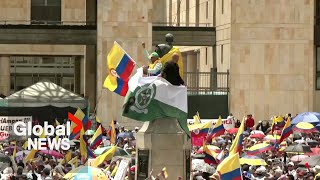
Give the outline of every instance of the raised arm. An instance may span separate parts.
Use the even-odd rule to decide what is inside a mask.
[[[144,58],[148,61],[146,62],[151,63],[151,61],[149,57],[149,55],[150,55],[148,51],[145,47],[145,43],[143,41],[142,46],[143,48]]]

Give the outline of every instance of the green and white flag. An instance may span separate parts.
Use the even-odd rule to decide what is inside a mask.
[[[189,135],[189,131],[187,125],[187,88],[184,86],[174,86],[164,79],[156,76],[142,77],[143,73],[142,68],[138,68],[136,73],[129,81],[129,89],[126,96],[122,114],[123,116],[140,121],[152,121],[156,119],[168,117],[175,118],[179,121],[181,128],[185,130]]]

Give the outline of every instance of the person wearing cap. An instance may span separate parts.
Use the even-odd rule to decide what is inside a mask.
[[[263,180],[265,177],[266,172],[266,168],[264,166],[260,166],[260,167],[256,169],[255,173],[255,177],[254,180]]]
[[[149,66],[147,66],[143,67],[143,73],[146,75],[152,76],[156,76],[160,75],[162,68],[162,64],[160,60],[159,56],[156,52],[152,52],[150,56],[149,57],[151,61],[151,65],[150,63]]]
[[[288,174],[291,175],[293,175],[296,180],[297,174],[297,173],[295,169],[294,168],[294,163],[293,162],[289,162],[287,166],[288,170]]]

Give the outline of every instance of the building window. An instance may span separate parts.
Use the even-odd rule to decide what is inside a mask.
[[[61,56],[57,57],[51,56],[11,56],[11,70],[10,68],[11,76],[11,93],[13,93],[24,88],[32,85],[38,82],[43,80],[50,81],[69,90],[74,92],[75,88],[74,84],[79,82],[75,82],[75,75],[76,69],[81,67],[75,67],[74,62],[76,57],[70,56],[65,57]]]
[[[61,0],[32,0],[31,3],[31,24],[61,24]]]
[[[320,46],[318,46],[316,50],[316,90],[320,90]]]

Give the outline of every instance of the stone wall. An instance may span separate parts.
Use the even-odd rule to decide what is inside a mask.
[[[1,0],[0,3],[0,24],[4,24],[4,22],[5,20],[7,24],[29,24],[31,13],[31,0]]]
[[[104,123],[105,127],[109,126],[111,120],[113,119],[118,121],[122,125],[130,129],[137,125],[143,124],[136,121],[125,118],[121,116],[121,112],[124,98],[112,92],[107,89],[103,88],[103,83],[108,73],[106,61],[107,59],[107,55],[112,46],[114,41],[117,41],[136,62],[141,66],[147,64],[143,56],[143,51],[141,45],[142,42],[146,42],[146,46],[151,50],[152,20],[152,8],[164,8],[162,7],[153,7],[153,1],[147,0],[116,1],[111,0],[98,0],[97,27],[97,40],[98,38],[97,47],[97,114]]]
[[[84,26],[86,19],[86,0],[61,0],[61,22],[62,20],[63,24],[74,25],[79,25],[83,24]]]
[[[256,120],[269,119],[272,115],[291,113],[293,114],[305,111],[312,111],[314,98],[314,55],[313,36],[314,0],[286,0],[282,1],[274,0],[262,0],[258,1],[244,0],[232,0],[231,5],[231,25],[230,80],[230,112],[234,113],[236,117],[241,118],[245,112],[253,114]]]

